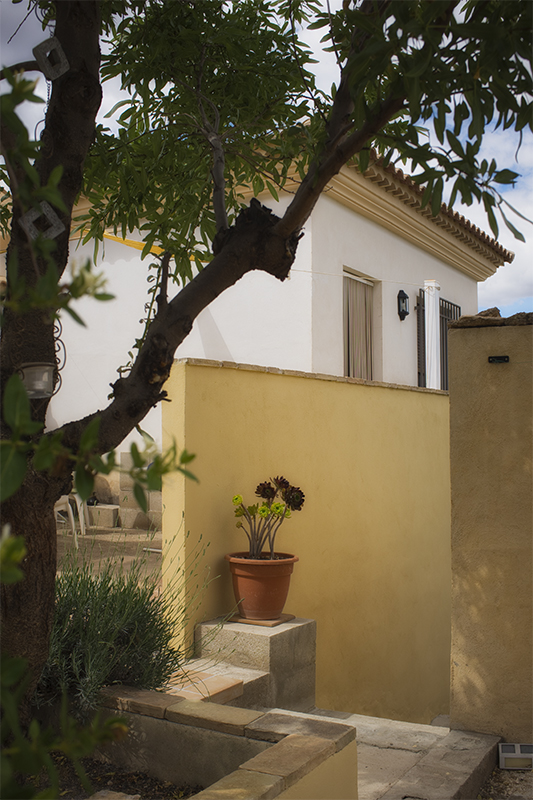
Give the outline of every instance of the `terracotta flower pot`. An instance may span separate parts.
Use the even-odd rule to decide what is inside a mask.
[[[281,615],[288,595],[290,580],[294,565],[299,559],[294,555],[283,553],[277,553],[275,559],[251,559],[246,557],[246,553],[240,552],[225,555],[225,559],[229,562],[232,575],[235,598],[238,604],[239,614],[246,619],[255,620],[271,620],[278,619]]]

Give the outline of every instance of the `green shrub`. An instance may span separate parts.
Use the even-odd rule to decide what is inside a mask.
[[[72,704],[72,713],[82,720],[96,708],[99,692],[102,686],[119,683],[150,689],[162,688],[190,654],[177,649],[172,642],[185,623],[190,604],[183,604],[183,570],[175,588],[160,593],[160,571],[156,570],[146,577],[143,573],[144,559],[139,556],[127,570],[121,561],[101,564],[96,568],[85,558],[78,567],[74,556],[64,562],[56,579],[56,603],[49,658],[44,668],[35,696],[36,705],[55,703],[66,689]]]
[[[43,730],[36,719],[32,719],[26,731],[21,721],[20,706],[28,684],[27,663],[23,658],[11,657],[2,652],[1,656],[0,705],[1,711],[0,735],[1,745],[0,768],[0,797],[12,800],[35,798],[47,798],[51,800],[60,796],[59,775],[50,754],[56,752],[63,753],[71,759],[83,786],[90,795],[93,791],[80,763],[80,758],[91,754],[96,746],[122,738],[128,731],[123,719],[113,718],[101,723],[96,717],[89,727],[80,727],[66,714],[66,703],[62,704],[60,734],[49,728]],[[0,542],[0,582],[4,584],[15,583],[23,578],[20,565],[26,553],[23,537],[10,537],[9,526],[3,526]],[[44,769],[47,773],[49,786],[40,791],[35,787],[33,778]]]

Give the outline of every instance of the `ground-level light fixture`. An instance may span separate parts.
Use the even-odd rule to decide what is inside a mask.
[[[38,399],[51,397],[54,392],[54,372],[56,368],[56,364],[45,362],[22,363],[18,371],[27,393],[29,399]]]
[[[397,297],[398,309],[398,314],[401,321],[403,321],[409,314],[409,299],[408,295],[403,291],[405,290],[400,290]]]

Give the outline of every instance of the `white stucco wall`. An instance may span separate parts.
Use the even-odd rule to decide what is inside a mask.
[[[86,297],[73,302],[73,308],[86,323],[85,327],[78,324],[67,314],[63,313],[61,319],[63,330],[61,338],[67,350],[66,364],[61,372],[62,384],[60,391],[51,400],[47,417],[47,427],[51,429],[94,412],[107,406],[110,384],[118,379],[117,367],[128,363],[128,351],[132,350],[135,339],[141,335],[143,327],[140,321],[144,314],[144,305],[147,299],[147,262],[140,262],[138,251],[119,243],[106,240],[104,253],[100,255],[95,271],[105,273],[107,280],[106,291],[116,296],[114,300],[102,302]],[[143,422],[143,426],[161,445],[161,409],[153,409]],[[77,247],[72,241],[69,262],[83,263],[93,257],[93,247],[89,245]],[[120,451],[129,449],[127,445],[120,445]],[[139,438],[136,433],[131,438]]]
[[[306,225],[290,279],[282,283],[262,272],[250,273],[214,301],[195,321],[191,334],[178,349],[176,357],[195,357],[338,375],[343,375],[343,268],[371,278],[374,283],[374,379],[388,382],[417,385],[415,299],[425,280],[434,279],[441,285],[441,297],[461,306],[463,315],[477,312],[477,281],[371,220],[356,213],[324,194]],[[117,367],[126,363],[134,341],[141,334],[145,303],[148,298],[147,271],[149,260],[141,261],[139,250],[107,240],[96,269],[103,270],[108,280],[108,289],[117,299],[103,304],[85,297],[73,305],[88,327],[78,326],[69,316],[63,315],[63,338],[67,351],[67,361],[62,373],[63,387],[50,404],[48,427],[52,428],[107,406],[111,383],[117,379]],[[143,427],[161,444],[161,409],[154,409],[143,422]],[[410,297],[410,315],[402,323],[397,316],[397,293],[402,288]],[[77,247],[71,244],[71,260],[82,261],[92,257],[92,246]],[[279,204],[266,194],[259,199],[279,215],[291,199],[283,197]]]
[[[246,275],[209,305],[198,317],[194,324],[192,332],[177,350],[176,358],[195,357],[249,364],[310,371],[312,362],[311,319],[312,286],[311,273],[311,238],[308,225],[299,245],[295,264],[288,279],[281,282],[266,273],[255,271]],[[266,205],[280,213],[288,201],[277,204],[264,198]]]
[[[417,332],[415,308],[417,295],[427,279],[437,279],[441,287],[441,297],[461,306],[462,314],[475,314],[477,310],[477,282],[418,247],[323,195],[314,211],[312,220],[313,290],[313,371],[339,375],[343,375],[343,269],[347,268],[374,281],[374,324],[376,333],[381,326],[382,340],[378,335],[374,352],[375,364],[375,379],[387,382],[413,385],[417,384],[416,336]],[[402,322],[397,315],[397,295],[401,288],[409,295],[410,315]]]

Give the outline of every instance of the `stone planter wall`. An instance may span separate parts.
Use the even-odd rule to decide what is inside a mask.
[[[277,709],[262,711],[224,706],[215,703],[181,700],[173,695],[118,686],[104,689],[101,700],[105,714],[125,716],[130,730],[127,738],[100,751],[100,756],[120,766],[143,771],[161,780],[199,784],[207,788],[197,795],[198,800],[219,800],[230,797],[251,800],[273,800],[277,798],[317,800],[357,800],[357,765],[355,727],[345,724],[309,718]]]

